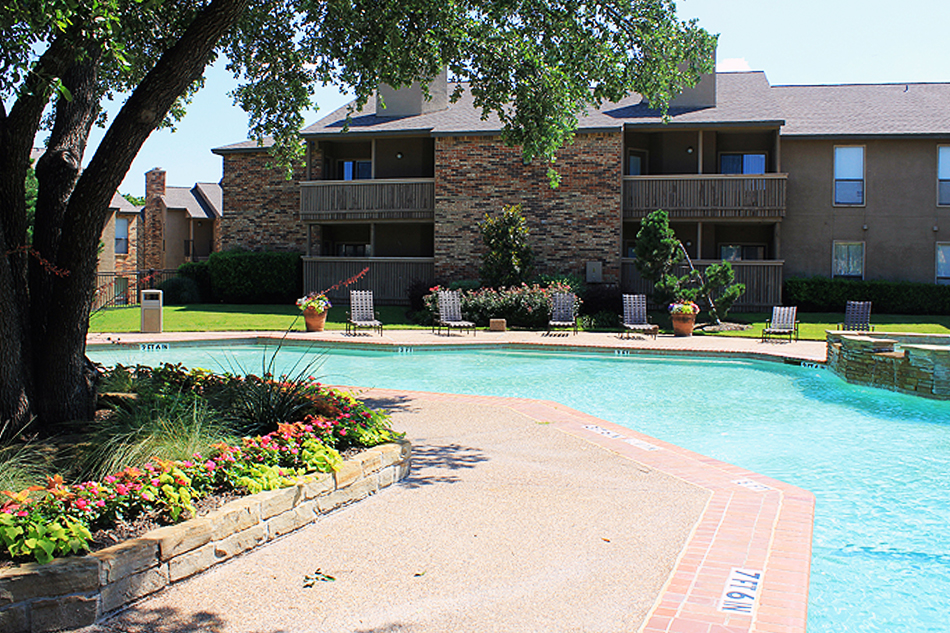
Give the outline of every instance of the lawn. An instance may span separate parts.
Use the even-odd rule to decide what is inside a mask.
[[[198,304],[186,306],[164,306],[163,329],[170,332],[195,331],[264,331],[305,330],[301,311],[295,305],[245,305]],[[921,316],[872,314],[872,323],[877,331],[895,331],[925,333],[950,334],[950,316],[925,315]],[[102,310],[93,314],[90,321],[90,332],[140,332],[140,309],[136,307],[122,307]],[[825,340],[825,330],[836,329],[843,319],[843,313],[799,313],[800,339]],[[719,333],[714,335],[760,338],[765,322],[772,315],[765,313],[731,313],[727,321],[752,324],[749,330]],[[410,323],[406,315],[406,308],[399,306],[379,306],[377,310],[381,321],[388,327],[402,329],[423,329],[427,327]],[[344,330],[347,313],[347,306],[330,308],[326,326],[328,330]],[[651,313],[653,322],[659,324],[663,332],[671,332],[669,317],[664,313]],[[697,321],[704,322],[707,315],[703,312]]]
[[[305,327],[301,311],[295,305],[251,305],[195,304],[186,306],[164,306],[163,311],[163,330],[170,332],[197,331],[284,331],[289,329],[303,331]],[[101,310],[93,314],[90,320],[90,332],[140,332],[140,309],[136,307],[122,307]],[[377,308],[382,323],[403,329],[423,327],[409,323],[405,313],[405,308],[397,306],[382,306]],[[326,325],[327,330],[344,329],[347,315],[347,306],[330,308]]]

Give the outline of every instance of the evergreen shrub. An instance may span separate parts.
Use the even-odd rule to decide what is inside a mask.
[[[208,261],[210,272],[212,291],[216,298],[226,303],[239,304],[294,303],[299,296],[302,285],[302,269],[301,254],[296,252],[283,252],[265,251],[261,252],[230,251],[212,253]]]
[[[922,283],[869,280],[832,279],[821,277],[786,279],[784,286],[784,304],[798,306],[802,312],[844,312],[847,301],[872,301],[873,312],[888,314],[909,314],[918,315],[950,313],[950,286]]]

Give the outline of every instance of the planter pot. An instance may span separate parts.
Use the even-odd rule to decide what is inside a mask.
[[[323,332],[327,316],[327,311],[318,312],[312,309],[308,309],[303,312],[307,332],[308,331],[312,331]]]
[[[695,323],[696,315],[687,313],[673,313],[671,317],[675,336],[691,336]]]

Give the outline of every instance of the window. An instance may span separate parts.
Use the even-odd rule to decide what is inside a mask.
[[[834,242],[833,247],[833,276],[862,279],[864,274],[864,250],[865,246],[863,242]]]
[[[627,175],[634,176],[645,175],[647,172],[647,157],[646,152],[639,150],[630,150],[628,153],[628,166]]]
[[[720,244],[720,258],[724,261],[737,261],[764,260],[766,249],[764,245]]]
[[[368,160],[342,160],[338,162],[338,171],[337,178],[340,180],[347,180],[372,179],[372,163]]]
[[[738,153],[720,154],[720,174],[764,174],[766,166],[766,155],[763,153],[750,153],[746,154]]]
[[[940,146],[938,149],[938,205],[946,205],[950,206],[950,146]]]
[[[950,243],[936,243],[936,283],[950,285]]]
[[[834,176],[835,180],[834,205],[861,205],[865,204],[864,191],[864,148],[857,146],[834,147]]]
[[[128,254],[129,219],[123,218],[116,218],[115,223],[115,247],[114,252],[117,254]]]

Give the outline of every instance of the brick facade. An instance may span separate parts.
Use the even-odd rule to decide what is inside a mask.
[[[435,148],[435,272],[438,279],[477,278],[483,249],[477,225],[486,213],[497,214],[505,206],[522,203],[529,230],[529,242],[535,252],[537,272],[585,274],[586,262],[594,261],[603,263],[604,282],[616,283],[620,281],[622,158],[622,135],[618,133],[577,134],[573,144],[559,151],[556,167],[561,175],[560,188],[552,189],[546,174],[547,166],[536,161],[529,165],[523,165],[520,149],[506,146],[498,136],[437,137]]]
[[[215,242],[220,249],[244,248],[252,250],[287,250],[307,252],[307,225],[299,220],[300,196],[299,182],[304,179],[304,166],[297,167],[291,180],[287,180],[282,170],[268,167],[271,158],[265,149],[258,151],[246,151],[223,154],[223,176],[221,181],[224,212]],[[320,156],[315,156],[313,162],[317,172],[312,176],[319,179]]]

